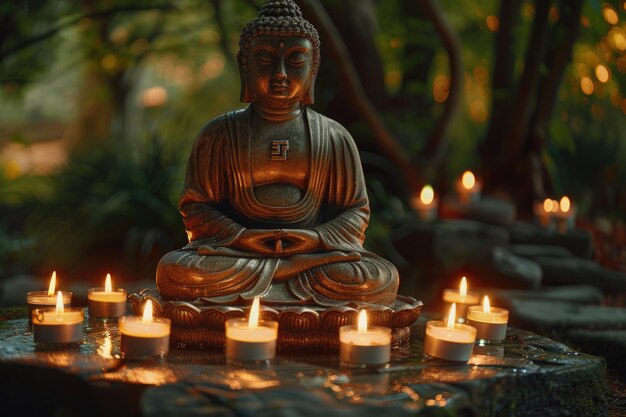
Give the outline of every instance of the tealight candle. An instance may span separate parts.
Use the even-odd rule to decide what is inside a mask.
[[[427,221],[431,221],[436,220],[437,216],[438,204],[438,199],[435,194],[434,190],[431,185],[427,185],[422,188],[419,196],[415,196],[412,200],[412,207],[418,214],[421,220]]]
[[[436,358],[461,362],[467,362],[471,356],[477,332],[476,328],[471,326],[455,322],[456,308],[456,304],[453,303],[449,313],[447,321],[428,321],[427,323],[424,347],[424,353],[429,356]]]
[[[124,358],[129,359],[141,358],[166,355],[169,351],[169,345],[171,326],[171,320],[167,318],[157,317],[153,318],[153,308],[151,300],[147,300],[144,307],[143,317],[133,316],[124,316],[119,319],[119,327],[121,335],[121,351]]]
[[[48,291],[35,291],[27,293],[27,302],[29,310],[28,317],[31,322],[33,310],[37,308],[41,309],[46,308],[52,308],[56,307],[57,295],[55,291],[56,287],[56,271],[53,271],[50,281]],[[62,292],[64,307],[69,308],[71,304],[72,292],[67,292]]]
[[[557,207],[558,209],[558,202],[555,201],[547,197],[543,202],[535,202],[533,205],[533,212],[536,222],[541,226],[545,228],[551,227],[553,223],[553,215]]]
[[[274,321],[260,321],[259,317],[260,303],[259,298],[255,298],[253,302],[248,320],[244,318],[239,318],[227,320],[225,324],[225,330],[226,342],[225,353],[228,358],[238,361],[246,362],[251,361],[266,361],[275,358],[276,344],[278,333],[278,322]]]
[[[357,326],[351,325],[345,326],[341,326],[339,330],[340,350],[340,360],[344,363],[350,365],[383,365],[389,362],[390,358],[391,344],[391,329],[387,327],[377,326],[368,326],[366,310],[362,310],[359,314]]]
[[[60,344],[79,342],[82,338],[83,308],[65,309],[63,292],[59,291],[57,295],[55,308],[34,309],[32,313],[33,333],[35,343]]]
[[[468,306],[478,304],[479,300],[478,294],[473,292],[468,292],[468,286],[466,277],[462,277],[458,291],[453,289],[445,289],[443,295],[443,301],[450,304],[455,303],[457,304],[458,312],[458,319],[461,323],[465,320]]]
[[[478,305],[469,307],[467,319],[469,324],[477,329],[477,339],[485,341],[494,341],[501,342],[506,336],[509,311],[502,308],[490,307],[489,299],[486,295],[483,300],[483,306]]]
[[[557,210],[554,214],[554,218],[556,225],[557,231],[564,233],[574,228],[575,227],[576,211],[575,207],[567,196],[563,196],[559,202],[557,206]]]
[[[459,201],[464,204],[466,204],[480,200],[481,193],[482,189],[482,182],[478,179],[475,176],[471,171],[465,171],[460,179],[456,182],[456,189]]]
[[[111,275],[107,274],[104,288],[92,288],[88,290],[88,304],[90,317],[109,318],[115,318],[123,316],[126,310],[126,303],[127,295],[124,289],[112,289]]]

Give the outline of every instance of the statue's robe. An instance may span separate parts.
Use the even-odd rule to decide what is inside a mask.
[[[369,218],[369,205],[358,151],[351,136],[340,124],[309,109],[305,110],[305,123],[309,129],[311,155],[309,165],[308,184],[299,203],[286,207],[265,206],[255,198],[250,165],[251,108],[247,109],[231,112],[214,119],[205,126],[197,138],[189,161],[185,187],[179,205],[190,242],[185,248],[169,253],[160,261],[157,271],[157,287],[163,296],[179,299],[194,299],[202,297],[209,303],[226,304],[261,296],[267,304],[272,302],[332,306],[354,301],[390,305],[394,303],[398,285],[398,271],[390,262],[366,250],[362,247]],[[318,231],[324,249],[318,253],[337,251],[361,254],[361,261],[332,263],[312,268],[283,282],[273,282],[273,277],[281,259],[250,252],[232,245],[245,228],[264,229],[306,229]]]

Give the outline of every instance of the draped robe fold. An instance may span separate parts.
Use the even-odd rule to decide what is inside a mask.
[[[351,136],[340,124],[309,109],[304,109],[311,147],[307,186],[300,201],[288,207],[267,206],[256,199],[250,167],[250,125],[251,111],[249,107],[220,116],[208,123],[197,138],[189,161],[185,186],[179,204],[190,243],[183,249],[169,253],[160,261],[157,271],[157,288],[166,297],[181,299],[203,298],[206,303],[225,304],[263,296],[265,302],[279,302],[283,304],[313,304],[323,306],[341,305],[352,300],[390,306],[394,302],[398,284],[398,272],[390,262],[364,249],[363,244],[369,219],[369,205],[358,151]],[[361,260],[325,264],[295,275],[284,282],[272,282],[281,257],[266,257],[234,246],[237,238],[246,228],[277,229],[307,229],[317,231],[322,241],[321,253],[335,251],[361,254]]]

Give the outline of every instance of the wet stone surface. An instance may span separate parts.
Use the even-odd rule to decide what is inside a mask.
[[[5,405],[22,407],[22,415],[88,415],[205,416],[277,415],[292,416],[377,416],[381,415],[446,416],[517,416],[606,415],[604,360],[577,352],[564,345],[529,332],[510,328],[504,344],[476,346],[468,365],[423,358],[424,318],[413,326],[410,344],[394,348],[389,366],[377,369],[347,369],[340,366],[336,350],[300,352],[279,352],[277,359],[269,365],[257,366],[226,363],[222,351],[171,350],[167,359],[141,362],[125,362],[119,358],[119,331],[116,322],[84,321],[85,338],[81,344],[61,350],[46,350],[35,346],[24,316],[0,321],[0,372],[3,376],[0,391],[0,399]],[[78,395],[62,395],[68,389]]]

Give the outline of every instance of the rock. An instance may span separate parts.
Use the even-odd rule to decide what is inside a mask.
[[[466,219],[496,225],[508,225],[514,222],[516,215],[516,207],[510,202],[492,198],[486,198],[467,204],[463,204],[453,197],[449,197],[442,200],[440,208],[440,214],[442,218],[451,219]]]
[[[562,258],[573,257],[574,255],[567,249],[563,247],[551,245],[542,245],[520,244],[505,245],[505,249],[517,256],[532,259],[542,256],[547,257]]]
[[[484,256],[473,259],[465,266],[464,270],[472,276],[477,285],[499,288],[524,289],[534,289],[540,286],[542,278],[542,271],[540,266],[531,260],[525,259],[514,255],[502,247],[493,247],[489,253]]]
[[[567,332],[574,329],[626,329],[626,308],[585,305],[575,303],[559,301],[516,300],[511,304],[510,319],[509,324],[547,335],[563,340]]]
[[[607,361],[612,370],[620,370],[623,376],[626,372],[626,355],[623,354],[626,352],[626,330],[611,330],[605,331],[583,330],[571,330],[567,335],[571,342],[585,352],[604,357]]]
[[[586,259],[574,258],[536,257],[532,259],[539,264],[543,271],[543,283],[549,285],[559,285],[582,284],[592,285],[600,289],[605,292],[619,292],[626,291],[626,274],[616,271],[612,271],[604,268],[595,262]]]
[[[493,304],[499,306],[509,308],[515,300],[559,301],[563,301],[589,305],[598,305],[602,303],[604,298],[602,292],[595,287],[588,285],[577,285],[573,286],[541,287],[536,291],[520,290],[495,290],[486,292],[493,300]]]
[[[566,233],[560,233],[539,227],[530,223],[518,221],[507,226],[513,244],[548,245],[559,246],[567,249],[576,256],[586,258],[591,258],[593,254],[593,246],[592,235],[587,231],[579,228],[571,230]]]
[[[490,254],[494,247],[507,244],[511,241],[505,228],[464,220],[452,220],[433,223],[413,223],[402,229],[394,232],[391,238],[399,254],[405,258],[411,265],[435,269],[450,271],[456,270],[472,259]]]

